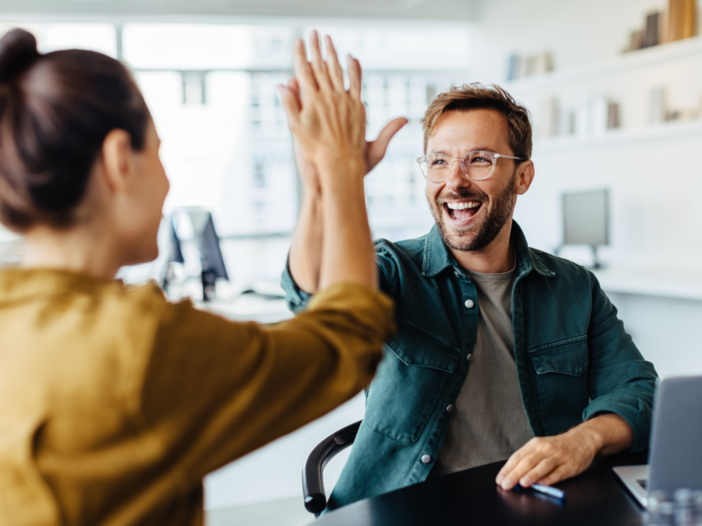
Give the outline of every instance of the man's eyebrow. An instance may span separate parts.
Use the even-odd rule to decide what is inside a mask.
[[[484,151],[495,152],[495,150],[489,147],[485,146],[479,146],[481,147],[477,147],[470,151]]]
[[[492,153],[496,153],[496,151],[489,147],[483,146],[478,146],[480,147],[475,147],[470,150],[465,151],[462,155],[464,155],[470,151],[487,151]],[[440,149],[439,150],[435,150],[427,153],[429,154],[426,155],[437,154],[441,154],[446,155],[450,157],[451,155]]]

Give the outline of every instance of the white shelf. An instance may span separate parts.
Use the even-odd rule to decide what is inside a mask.
[[[687,39],[627,53],[601,63],[575,68],[556,71],[532,77],[517,80],[506,84],[504,88],[511,93],[517,93],[521,96],[532,91],[554,88],[566,84],[592,80],[598,77],[621,73],[628,70],[651,67],[655,65],[702,54],[702,36]]]
[[[688,270],[618,267],[615,266],[594,271],[603,289],[607,292],[670,298],[702,301],[702,272]]]
[[[623,129],[617,129],[609,130],[598,136],[581,137],[573,135],[566,135],[537,139],[534,143],[534,153],[536,154],[583,149],[590,149],[594,147],[615,147],[630,144],[638,144],[648,142],[660,143],[661,141],[674,140],[684,137],[702,135],[702,119],[686,121],[673,121],[644,128],[631,130]]]

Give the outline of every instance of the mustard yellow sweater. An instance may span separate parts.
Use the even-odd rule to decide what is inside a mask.
[[[316,294],[307,311],[288,321],[272,326],[233,322],[196,309],[189,302],[170,304],[154,284],[131,289],[116,281],[99,279],[52,270],[6,270],[0,272],[0,526],[87,525],[197,525],[203,523],[202,476],[328,412],[367,386],[382,355],[382,344],[393,332],[391,300],[379,293],[357,285],[338,285]]]

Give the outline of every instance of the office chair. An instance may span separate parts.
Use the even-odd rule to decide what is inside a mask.
[[[324,439],[312,450],[304,464],[302,472],[302,480],[304,503],[306,510],[318,517],[325,508],[327,501],[323,481],[323,471],[329,461],[340,452],[353,444],[362,421],[358,421],[335,432]]]

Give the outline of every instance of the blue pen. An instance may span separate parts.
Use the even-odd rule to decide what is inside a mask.
[[[526,489],[530,489],[543,494],[554,498],[562,502],[566,501],[566,493],[559,489],[550,486],[538,484],[532,484],[529,488],[525,488],[519,484],[514,487],[517,489],[523,490]]]

